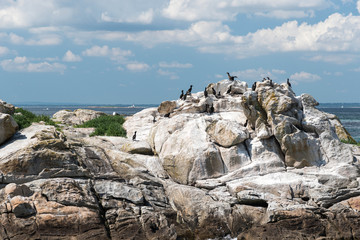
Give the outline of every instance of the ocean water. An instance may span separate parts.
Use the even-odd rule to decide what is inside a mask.
[[[319,107],[318,109],[322,111],[334,114],[338,117],[343,125],[346,129],[356,141],[360,141],[360,108],[323,108]]]
[[[51,116],[58,111],[65,109],[67,109],[72,111],[80,108],[85,109],[90,109],[107,113],[108,114],[113,114],[114,112],[122,115],[129,116],[134,114],[146,108],[152,107],[156,107],[158,105],[150,105],[132,106],[128,105],[114,106],[101,106],[79,105],[20,105],[17,107],[21,107],[34,113],[38,115],[44,115]],[[337,107],[318,107],[319,110],[334,114],[338,117],[343,125],[351,135],[356,141],[360,141],[360,108],[356,107],[343,107],[345,108]]]
[[[73,111],[77,109],[89,109],[106,113],[106,114],[110,114],[117,113],[121,115],[129,116],[134,114],[146,108],[157,106],[158,105],[145,105],[137,106],[131,105],[125,106],[127,105],[121,106],[100,106],[94,105],[96,106],[84,105],[16,105],[16,106],[27,110],[37,115],[44,115],[52,117],[54,113],[65,109]]]

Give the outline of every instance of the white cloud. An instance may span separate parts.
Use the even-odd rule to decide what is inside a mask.
[[[186,63],[170,62],[171,63],[165,62],[160,62],[159,65],[160,67],[165,68],[191,68],[194,66],[190,63]]]
[[[360,14],[360,0],[358,0],[357,3],[357,9]]]
[[[50,63],[46,61],[40,62],[35,62],[37,63],[31,62],[27,57],[23,56],[25,57],[15,57],[14,59],[10,59],[4,60],[0,62],[0,66],[6,71],[13,72],[58,72],[62,73],[65,71],[66,67],[65,65],[58,63]]]
[[[290,77],[290,80],[296,82],[294,83],[303,82],[314,82],[322,79],[321,78],[321,77],[315,74],[310,73],[302,71],[302,72],[292,74]]]
[[[28,39],[26,39],[23,37],[11,32],[10,34],[4,34],[3,38],[7,39],[10,43],[18,45],[40,46],[42,46],[59,45],[62,41],[62,37],[56,34],[40,34],[33,36]]]
[[[102,46],[94,46],[82,52],[82,54],[85,56],[98,57],[108,57],[112,60],[117,61],[125,61],[127,57],[132,55],[132,52],[129,50],[123,50],[119,48],[110,48],[106,45]]]
[[[9,53],[9,49],[6,47],[0,46],[0,56],[4,55],[8,53]]]
[[[337,55],[332,54],[328,54],[326,55],[316,55],[312,57],[311,57],[307,60],[314,61],[320,61],[337,64],[342,65],[350,63],[355,61],[359,58],[357,55],[349,54],[335,54]]]
[[[78,55],[76,55],[69,50],[65,53],[65,54],[63,58],[63,61],[68,62],[78,62],[82,61],[82,58]]]
[[[219,20],[223,21],[228,20],[234,20],[238,14],[254,14],[268,17],[283,18],[298,18],[312,16],[314,15],[313,10],[322,9],[331,6],[331,2],[327,0],[306,0],[298,1],[294,0],[284,1],[277,1],[259,0],[255,1],[243,0],[224,0],[220,1],[216,0],[209,0],[205,1],[201,0],[170,0],[170,1],[167,7],[163,9],[163,16],[171,19],[188,21],[211,20]]]
[[[167,71],[160,69],[157,71],[159,75],[166,76],[167,76],[171,79],[173,80],[175,79],[179,79],[179,75],[178,77],[175,72]]]
[[[233,75],[234,75],[238,76],[239,79],[244,80],[260,81],[261,80],[264,78],[269,77],[274,80],[275,80],[281,77],[277,75],[282,75],[286,74],[286,71],[277,69],[268,70],[261,68],[257,68],[259,69],[249,69],[233,72],[232,76]]]
[[[144,63],[133,62],[135,63],[130,63],[126,64],[126,68],[131,71],[146,71],[150,69],[150,66],[148,64]]]
[[[153,21],[154,13],[153,9],[150,9],[142,12],[138,14],[132,14],[132,16],[126,18],[120,17],[122,18],[116,17],[114,17],[110,16],[108,12],[103,12],[101,15],[101,20],[105,22],[109,22],[126,23],[138,23],[149,24]]]

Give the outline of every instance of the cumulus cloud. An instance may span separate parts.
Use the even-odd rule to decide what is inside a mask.
[[[140,71],[146,71],[150,69],[150,66],[149,65],[145,63],[133,62],[134,63],[130,63],[126,64],[126,68],[131,71],[139,72]]]
[[[268,70],[261,68],[257,68],[259,69],[249,69],[233,72],[232,75],[234,75],[238,76],[239,79],[246,80],[258,81],[261,80],[266,77],[269,77],[275,80],[279,78],[279,74],[280,75],[286,74],[286,71],[277,69]]]
[[[292,74],[290,77],[291,81],[294,81],[295,83],[300,82],[314,82],[322,79],[321,78],[321,77],[315,74],[310,73],[302,71],[302,72]]]
[[[127,23],[138,23],[149,24],[153,21],[154,13],[153,9],[149,9],[149,10],[142,12],[139,14],[131,14],[133,15],[126,18],[122,17],[113,17],[107,12],[103,12],[101,15],[101,20],[105,22]]]
[[[337,64],[340,65],[344,65],[355,61],[359,58],[357,55],[351,54],[339,54],[338,52],[338,54],[316,55],[309,58],[307,58],[311,61],[320,61]]]
[[[158,72],[158,74],[163,76],[167,76],[171,79],[173,80],[175,79],[179,79],[179,76],[174,72],[164,70],[160,69],[156,72]]]
[[[10,43],[18,45],[41,46],[59,45],[62,41],[62,37],[57,34],[51,33],[52,34],[47,33],[39,34],[33,36],[27,39],[12,32],[8,34],[4,33],[3,38],[10,42]]]
[[[9,51],[10,50],[6,47],[0,46],[0,56],[7,54]]]
[[[190,63],[186,63],[170,62],[171,63],[167,62],[160,62],[159,65],[162,68],[191,68],[194,66]]]
[[[65,54],[63,58],[63,61],[68,62],[78,62],[82,61],[82,58],[78,55],[76,55],[69,50],[65,53]]]
[[[314,24],[302,23],[300,24],[296,21],[288,21],[279,26],[272,28],[260,29],[254,32],[243,35],[232,35],[229,27],[221,22],[205,21],[201,21],[191,24],[188,29],[184,29],[149,31],[145,31],[133,33],[129,32],[96,32],[94,37],[98,39],[113,41],[119,40],[137,42],[149,47],[162,43],[181,44],[187,46],[196,47],[200,52],[227,54],[240,58],[245,58],[251,56],[257,56],[277,52],[312,51],[337,52],[342,51],[360,51],[360,16],[349,15],[345,16],[338,13],[334,13],[324,20]],[[83,38],[90,37],[87,33]]]
[[[13,72],[58,72],[62,73],[65,71],[66,67],[65,65],[58,63],[49,63],[48,61],[38,62],[31,62],[28,58],[24,56],[25,57],[15,57],[14,59],[10,59],[4,60],[0,62],[0,66],[6,71]]]
[[[267,17],[283,18],[299,18],[313,16],[313,9],[322,9],[331,6],[331,2],[327,0],[306,0],[298,1],[294,0],[286,1],[277,1],[259,0],[255,1],[233,0],[224,0],[220,1],[216,0],[210,0],[206,1],[200,0],[170,0],[168,6],[162,10],[163,16],[171,19],[188,21],[211,20],[219,20],[223,21],[228,20],[234,20],[238,14],[250,14],[259,15]]]
[[[112,60],[117,61],[123,61],[127,59],[125,58],[132,55],[132,52],[129,50],[123,50],[119,48],[111,48],[106,45],[102,46],[98,46],[96,45],[82,52],[82,55],[86,56],[95,57],[108,57]]]

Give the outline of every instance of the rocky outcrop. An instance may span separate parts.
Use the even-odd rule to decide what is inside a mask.
[[[67,110],[63,110],[59,111],[53,115],[53,121],[68,125],[79,125],[85,122],[96,118],[102,115],[105,115],[105,113],[100,112],[88,109],[78,109],[73,111]]]
[[[15,113],[15,107],[13,105],[6,102],[0,99],[0,113],[3,113],[7,114],[12,115]]]
[[[360,148],[339,142],[346,132],[337,118],[316,109],[316,101],[309,95],[296,96],[289,86],[268,81],[258,82],[255,91],[248,89],[245,82],[224,80],[208,86],[208,90],[214,89],[221,94],[216,96],[210,93],[206,99],[202,93],[193,93],[184,100],[168,101],[158,108],[146,109],[128,118],[124,124],[129,138],[101,136],[89,137],[93,129],[78,129],[70,126],[79,120],[64,120],[61,132],[51,126],[36,124],[20,131],[0,147],[0,238],[5,239],[221,239],[225,238],[256,239],[359,239],[360,210],[359,205],[360,190],[359,175]],[[135,142],[131,137],[136,130],[138,135]],[[213,105],[215,113],[209,113],[208,108]]]

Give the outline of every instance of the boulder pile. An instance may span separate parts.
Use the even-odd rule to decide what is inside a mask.
[[[0,146],[0,171],[1,175],[0,204],[0,237],[4,239],[213,239],[229,238],[248,239],[360,239],[360,209],[360,148],[340,142],[351,138],[336,116],[318,110],[316,100],[307,93],[297,97],[288,84],[278,84],[268,80],[256,83],[255,89],[248,88],[246,82],[225,80],[206,86],[207,96],[202,92],[190,94],[183,100],[165,101],[157,108],[148,108],[128,118],[124,124],[128,137],[88,137],[92,130],[73,128],[77,121],[68,121],[63,116],[63,131],[58,131],[52,126],[36,124],[22,130]],[[131,139],[136,130],[136,141]]]

